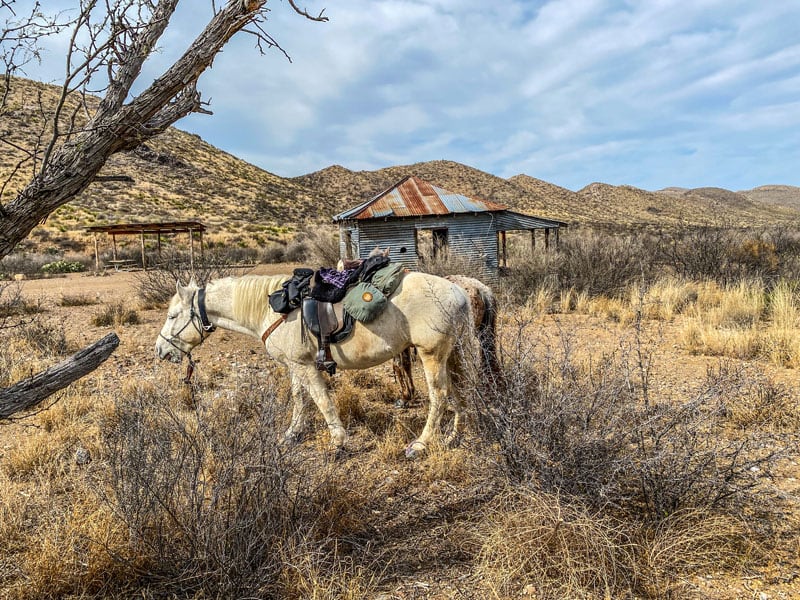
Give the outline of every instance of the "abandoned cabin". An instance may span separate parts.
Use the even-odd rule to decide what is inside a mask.
[[[339,226],[341,259],[363,258],[377,246],[390,248],[390,259],[417,269],[421,261],[434,259],[447,255],[464,259],[477,268],[484,271],[483,275],[492,277],[508,264],[506,233],[512,231],[529,231],[532,252],[536,246],[536,231],[543,230],[543,247],[549,247],[551,232],[557,242],[560,228],[566,227],[566,223],[532,216],[509,210],[507,206],[492,201],[472,198],[445,190],[414,176],[407,176],[391,187],[355,207],[335,215],[333,219]]]

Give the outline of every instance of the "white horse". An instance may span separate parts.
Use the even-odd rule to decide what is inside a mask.
[[[293,411],[290,424],[284,435],[286,442],[300,439],[307,425],[307,403],[304,390],[308,392],[327,423],[333,445],[339,449],[346,443],[347,434],[329,394],[325,380],[314,364],[317,351],[315,337],[303,334],[298,309],[287,316],[274,313],[269,306],[268,295],[279,288],[289,275],[229,277],[210,282],[204,289],[191,283],[186,288],[177,283],[177,292],[170,303],[167,318],[155,344],[156,356],[178,363],[199,344],[218,327],[262,338],[269,356],[287,366],[291,380]],[[450,397],[454,413],[453,428],[447,439],[448,444],[457,437],[462,419],[463,405],[450,379],[465,369],[462,353],[455,351],[457,340],[471,342],[475,337],[469,300],[459,286],[442,278],[423,273],[412,272],[405,275],[382,313],[370,323],[356,323],[353,333],[344,341],[331,345],[332,357],[340,369],[364,369],[384,363],[412,345],[416,347],[423,366],[429,392],[429,411],[423,431],[406,449],[407,456],[413,457],[423,452],[438,432],[446,401]]]
[[[444,278],[459,286],[465,293],[470,303],[476,332],[480,346],[483,376],[497,382],[501,374],[501,367],[497,352],[496,335],[496,325],[498,314],[497,300],[491,289],[478,279],[462,275],[449,275]],[[410,404],[415,394],[415,387],[412,374],[412,356],[413,348],[408,348],[394,359],[393,366],[395,377],[400,387],[401,396],[395,403],[396,407],[401,408]]]

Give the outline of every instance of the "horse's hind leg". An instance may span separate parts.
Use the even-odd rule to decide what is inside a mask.
[[[458,444],[461,436],[461,429],[464,418],[465,404],[461,388],[464,384],[466,373],[466,364],[457,347],[449,358],[448,363],[450,374],[449,382],[450,386],[449,393],[450,391],[449,399],[454,412],[454,416],[452,425],[452,429],[446,438],[445,443],[448,446],[453,446]]]
[[[438,432],[448,393],[448,373],[446,367],[446,360],[436,354],[429,353],[420,349],[419,354],[424,370],[429,392],[429,409],[425,426],[421,434],[406,448],[406,457],[413,458],[425,451],[432,439]]]
[[[295,368],[300,381],[309,392],[317,407],[323,415],[330,432],[332,444],[337,448],[343,447],[347,439],[347,433],[340,419],[337,408],[330,398],[326,383],[321,374],[314,366],[303,365]]]

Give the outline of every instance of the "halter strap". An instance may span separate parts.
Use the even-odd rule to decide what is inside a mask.
[[[203,330],[209,333],[213,332],[217,327],[211,323],[206,312],[205,300],[206,288],[204,287],[197,290],[197,296],[198,312]]]

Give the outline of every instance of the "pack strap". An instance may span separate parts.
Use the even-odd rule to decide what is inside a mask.
[[[281,316],[267,328],[261,337],[262,343],[266,343],[267,338],[288,318],[288,314],[281,314]]]

